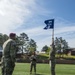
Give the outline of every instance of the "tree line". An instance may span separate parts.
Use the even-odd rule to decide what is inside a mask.
[[[20,35],[17,35],[16,38],[17,45],[19,49],[18,48],[18,52],[22,52],[22,53],[26,52],[27,53],[32,52],[37,50],[37,45],[34,39],[30,39],[27,34],[23,32],[24,33],[20,33]],[[56,48],[56,52],[60,52],[59,53],[63,52],[67,49],[69,48],[68,43],[66,40],[61,37],[58,38],[57,36],[54,41],[55,47]],[[0,45],[2,48],[3,43],[10,37],[6,34],[4,34],[0,33]],[[43,51],[47,53],[48,55],[51,49],[50,46],[44,45],[46,46],[43,46],[41,51]]]
[[[68,46],[68,42],[64,39],[61,37],[58,38],[57,36],[54,41],[55,49],[56,49],[56,53],[62,54],[60,53],[65,53],[68,48],[71,48]],[[50,46],[45,45],[42,49],[41,51],[43,51],[47,53],[48,55],[51,49]]]
[[[32,52],[37,50],[37,46],[35,41],[33,40],[35,39],[29,39],[28,35],[26,33],[22,33],[18,36],[19,35],[16,35],[16,39],[15,40],[17,44],[18,50],[17,48],[17,52],[22,52],[22,53],[26,52],[27,53]],[[10,37],[6,34],[4,34],[0,33],[0,46],[2,47],[4,42]]]

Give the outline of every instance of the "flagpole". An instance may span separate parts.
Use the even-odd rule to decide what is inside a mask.
[[[50,65],[51,67],[51,75],[55,75],[55,51],[54,38],[54,19],[48,19],[50,20],[45,20],[44,22],[46,25],[45,29],[44,27],[45,30],[50,29],[52,29],[52,41],[50,54],[50,61],[48,61],[52,64]]]
[[[52,44],[54,44],[54,27],[52,30]]]
[[[53,26],[52,33],[52,39],[51,50],[50,55],[51,67],[51,75],[55,75],[55,51],[54,38],[54,28]]]

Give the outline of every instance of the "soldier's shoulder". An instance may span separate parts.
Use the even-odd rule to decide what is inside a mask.
[[[16,45],[16,42],[13,40],[10,41],[11,45]]]

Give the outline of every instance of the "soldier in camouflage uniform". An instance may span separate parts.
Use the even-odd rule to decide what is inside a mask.
[[[3,48],[2,63],[2,75],[12,75],[15,65],[15,61],[16,51],[16,44],[15,40],[16,34],[14,33],[10,33],[9,38],[5,43],[4,41]]]
[[[34,72],[36,75],[36,55],[34,51],[30,58],[31,62],[30,67],[30,74],[32,74],[32,70],[34,66]]]
[[[50,58],[51,64],[51,75],[55,75],[55,66],[56,64],[55,59],[55,55],[56,51],[54,43],[53,45],[52,43],[51,48]]]

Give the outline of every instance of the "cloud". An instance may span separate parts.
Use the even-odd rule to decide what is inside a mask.
[[[17,28],[23,24],[27,19],[31,17],[32,13],[32,12],[29,7],[31,7],[31,8],[35,5],[35,1],[33,0],[17,0],[19,1],[15,0],[1,0],[0,3],[0,32],[3,33],[7,33]]]
[[[28,34],[29,37],[34,39],[36,41],[40,48],[41,45],[41,47],[45,44],[49,45],[49,43],[51,43],[51,39],[52,31],[50,30],[43,30],[44,24],[43,26],[43,22],[42,18],[43,19],[49,18],[49,15],[53,13],[55,13],[49,9],[47,10],[44,5],[40,5],[44,3],[42,3],[37,0],[17,0],[19,1],[15,0],[0,0],[0,33],[8,34],[8,33],[12,32],[16,32],[18,34],[22,32],[26,32],[24,33]],[[73,32],[75,32],[75,23],[70,23],[70,22],[66,20],[61,18],[55,17],[55,36],[61,36],[59,35],[64,36],[64,35],[67,36],[71,36],[69,35],[68,34],[68,33],[71,34]],[[37,24],[35,23],[34,25],[34,22],[37,22]],[[69,39],[68,38],[69,43],[70,43],[71,39],[70,42]],[[27,29],[27,25],[28,26],[30,27],[28,27]],[[30,23],[31,23],[33,24],[29,24]],[[44,43],[41,42],[46,42]],[[30,22],[28,23],[26,22]],[[25,26],[25,30],[24,28]],[[29,21],[30,20],[32,21]],[[29,25],[32,25],[30,26]],[[49,41],[50,39],[50,42]]]
[[[44,30],[42,25],[38,27],[37,26],[32,28],[29,28],[21,31],[27,33],[29,35],[31,35],[31,37],[36,36],[49,35],[53,34],[52,33],[52,29]],[[69,26],[64,26],[60,28],[58,27],[59,28],[55,28],[55,33],[54,31],[55,35],[60,35],[61,33],[63,37],[64,33],[67,37],[67,33],[68,34],[75,32],[75,26],[71,26],[72,24]],[[65,23],[65,25],[66,25],[66,24]]]
[[[37,4],[37,0],[17,0],[19,1],[15,0],[0,0],[0,31],[1,33],[5,33],[8,34],[10,32],[16,32],[19,30],[17,29],[24,25],[26,25],[26,21],[27,21],[32,17],[35,15],[46,15],[44,14],[48,13],[48,11],[42,7],[43,6]],[[39,11],[40,10],[42,11]]]
[[[39,27],[37,27],[38,25],[35,28],[33,27],[33,28],[29,28],[29,29],[23,31],[25,32],[36,41],[39,48],[37,49],[40,50],[44,45],[50,45],[52,41],[51,41],[52,39],[51,38],[52,38],[52,30],[50,29],[49,30],[45,30],[43,29],[44,26],[43,25],[41,25]],[[72,43],[73,40],[75,40],[74,36],[75,38],[74,33],[75,33],[75,23],[68,23],[68,22],[66,23],[66,21],[63,22],[63,20],[61,20],[61,24],[60,21],[56,22],[55,24],[57,27],[55,27],[55,37],[63,37],[63,39],[65,39],[69,43],[69,46],[74,47],[75,44],[74,42]],[[60,24],[61,27],[60,28],[58,24]],[[73,40],[71,40],[72,38]],[[58,26],[57,25],[58,25]]]
[[[75,39],[75,38],[70,39],[66,40],[68,41],[68,45],[73,48],[75,48],[75,41],[74,43]]]
[[[55,30],[55,34],[58,34],[68,32],[75,31],[75,26],[68,26],[64,27],[58,28]]]

